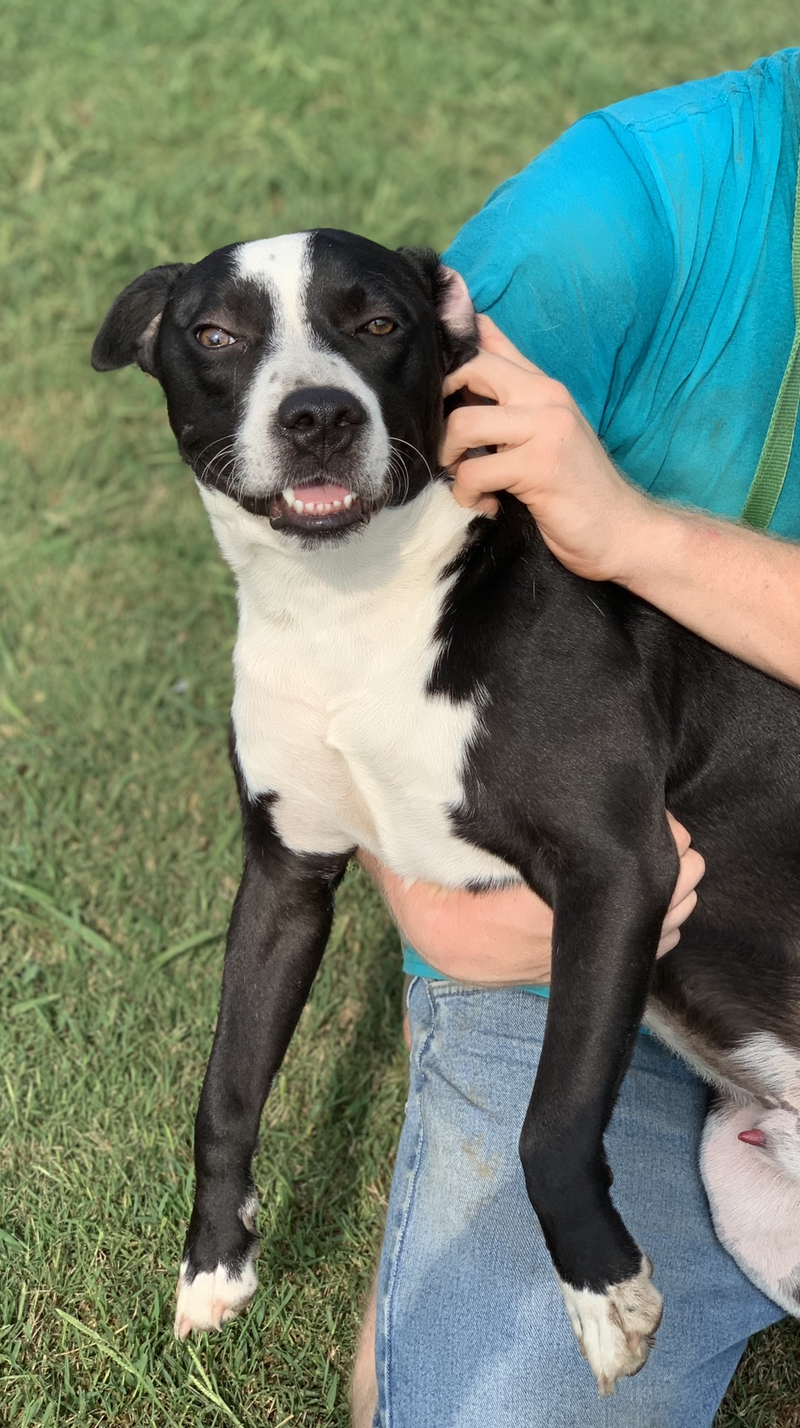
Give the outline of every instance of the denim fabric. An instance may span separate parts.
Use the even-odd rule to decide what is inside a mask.
[[[634,1236],[655,1262],[655,1281],[666,1298],[663,1321],[648,1363],[638,1376],[621,1381],[613,1399],[601,1400],[572,1334],[540,1231],[526,1194],[516,1146],[541,1049],[548,1003],[518,990],[485,991],[416,978],[408,990],[412,1042],[410,1091],[394,1176],[380,1274],[376,1351],[380,1401],[373,1428],[640,1428],[708,1428],[750,1334],[781,1318],[781,1311],[747,1281],[714,1237],[696,1162],[707,1097],[703,1084],[654,1038],[640,1037],[607,1136],[614,1198]]]

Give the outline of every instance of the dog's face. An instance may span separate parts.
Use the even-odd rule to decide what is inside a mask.
[[[201,484],[218,489],[277,530],[317,541],[334,539],[364,523],[384,505],[397,505],[415,497],[436,471],[442,420],[441,378],[477,351],[475,318],[463,280],[442,266],[432,251],[409,249],[393,252],[361,237],[333,230],[318,230],[221,248],[193,266],[176,264],[150,270],[119,295],[93,344],[92,362],[101,371],[136,362],[162,383],[179,449]]]

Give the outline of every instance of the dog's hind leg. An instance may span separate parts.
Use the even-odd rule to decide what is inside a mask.
[[[245,808],[245,870],[233,911],[227,944],[219,1019],[196,1118],[195,1137],[196,1194],[181,1267],[174,1335],[183,1340],[190,1332],[217,1329],[243,1309],[256,1291],[257,1280],[253,1264],[258,1248],[255,1220],[258,1204],[250,1170],[262,1109],[307,997],[327,941],[333,910],[333,893],[346,865],[347,857],[296,855],[286,848],[272,828],[267,799]]]
[[[720,1096],[708,1113],[701,1150],[701,1172],[717,1237],[750,1280],[790,1314],[800,1318],[800,1118],[791,1105],[768,1109],[756,1100],[743,1104]]]

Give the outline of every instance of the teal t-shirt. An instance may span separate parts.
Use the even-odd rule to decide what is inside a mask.
[[[794,336],[791,248],[800,129],[800,50],[786,50],[749,68],[627,100],[581,119],[520,173],[499,187],[456,237],[443,259],[464,275],[478,311],[488,313],[523,353],[566,386],[622,471],[651,494],[735,518],[741,513],[761,451]],[[771,531],[800,541],[800,440],[796,440]],[[406,971],[439,976],[410,949],[405,950]]]

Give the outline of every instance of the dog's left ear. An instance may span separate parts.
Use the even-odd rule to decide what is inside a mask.
[[[478,336],[476,317],[467,286],[460,274],[442,264],[432,249],[403,247],[398,250],[422,280],[435,307],[441,334],[446,375],[477,354]]]
[[[135,363],[150,375],[156,375],[153,362],[156,339],[163,309],[179,278],[191,270],[191,264],[174,263],[153,268],[132,282],[117,298],[106,316],[93,345],[91,356],[92,366],[98,371],[111,371]]]

